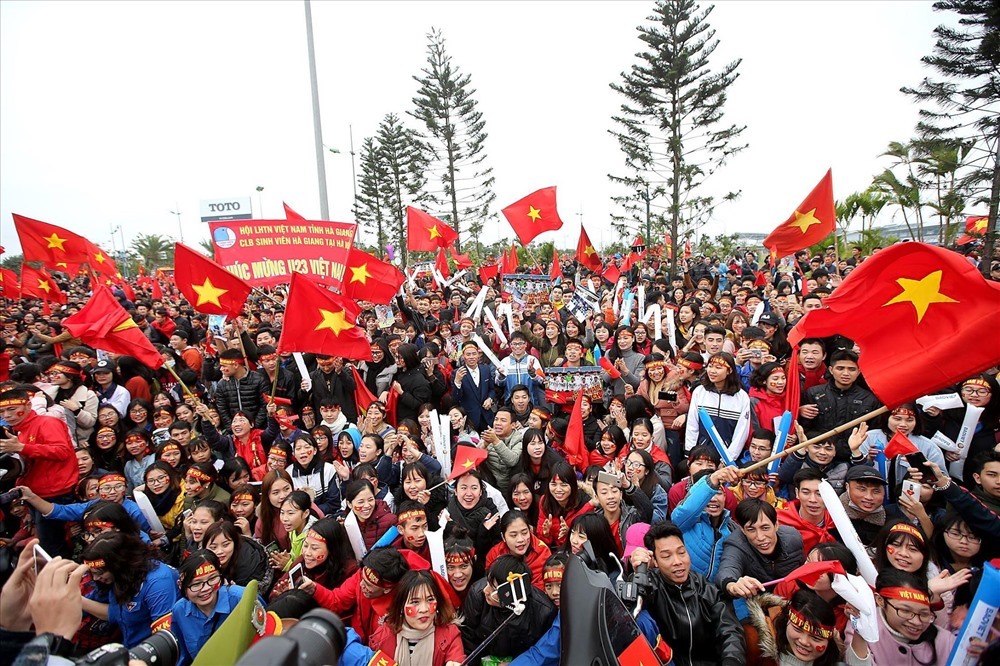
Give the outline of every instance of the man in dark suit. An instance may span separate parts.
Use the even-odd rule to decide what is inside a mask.
[[[474,341],[466,341],[461,348],[463,362],[453,375],[453,396],[456,402],[464,408],[470,421],[479,433],[492,424],[496,405],[495,386],[493,377],[494,369],[488,364],[480,365],[480,349]]]

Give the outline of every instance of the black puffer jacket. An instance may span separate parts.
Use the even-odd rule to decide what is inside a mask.
[[[673,652],[674,663],[678,666],[738,666],[745,662],[745,644],[744,633],[731,605],[726,602],[718,589],[704,577],[692,571],[686,583],[679,586],[669,582],[656,571],[652,571],[650,577],[653,582],[652,589],[642,595],[643,606],[657,623],[661,636],[667,637]]]
[[[259,584],[260,595],[265,596],[272,583],[273,574],[264,547],[254,539],[246,537],[241,537],[239,554],[234,567],[230,574],[232,576],[231,583],[245,587],[251,580],[257,580]]]
[[[508,658],[517,656],[536,643],[549,628],[556,617],[558,610],[545,594],[532,585],[528,585],[528,597],[525,611],[509,622],[490,644],[483,654],[471,663],[480,665],[482,656],[491,655]],[[462,608],[464,618],[461,627],[463,643],[467,654],[475,649],[513,613],[486,603],[484,593],[486,578],[473,582]]]
[[[349,366],[345,365],[340,372],[324,373],[319,367],[310,373],[310,377],[312,384],[312,405],[316,416],[320,415],[320,406],[323,401],[329,398],[341,406],[342,412],[347,419],[349,423],[357,423],[358,416],[354,398],[356,383]]]
[[[468,530],[470,538],[475,545],[476,552],[484,554],[489,552],[491,548],[501,540],[498,520],[492,528],[488,529],[483,525],[488,516],[497,514],[498,510],[494,502],[484,492],[479,501],[472,509],[465,510],[454,495],[448,501],[447,509],[452,522]]]
[[[823,433],[879,408],[882,404],[873,393],[856,382],[846,390],[839,390],[831,380],[827,384],[813,387],[807,390],[800,404],[805,405],[809,404],[818,406],[819,414],[813,419],[799,418],[807,436],[812,437]],[[842,461],[849,461],[851,457],[848,441],[850,429],[830,439],[836,444],[836,459]]]
[[[720,589],[725,590],[727,585],[744,576],[750,576],[763,583],[783,577],[805,562],[805,556],[802,535],[794,528],[781,524],[777,529],[778,543],[774,559],[764,556],[751,545],[741,530],[735,530],[725,539],[718,571],[715,580]]]
[[[244,378],[239,380],[232,378],[224,379],[217,384],[215,395],[215,399],[221,420],[221,430],[228,430],[231,426],[232,417],[236,412],[241,411],[248,414],[254,428],[264,429],[267,424],[267,416],[264,395],[270,393],[270,385],[266,384],[261,375],[255,372],[249,372]]]
[[[431,401],[432,395],[431,387],[425,374],[418,368],[408,368],[396,374],[394,380],[398,382],[404,391],[398,396],[396,413],[397,423],[404,419],[417,420],[420,406]]]

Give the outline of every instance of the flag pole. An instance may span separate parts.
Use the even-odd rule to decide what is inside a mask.
[[[197,403],[201,401],[199,399],[183,381],[175,370],[173,364],[164,363],[164,367],[166,367],[170,374],[175,378],[182,388],[185,393]]]
[[[534,256],[529,247],[522,242],[518,239],[519,243],[525,250],[529,257],[532,261],[541,274],[545,274],[540,264],[535,256]]]
[[[749,472],[765,466],[772,462],[783,458],[791,453],[801,450],[811,444],[822,441],[846,431],[862,423],[887,412],[889,407],[883,406],[855,419],[805,441],[797,444],[771,456],[739,470],[740,475],[744,476]]]

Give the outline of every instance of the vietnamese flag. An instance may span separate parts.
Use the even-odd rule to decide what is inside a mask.
[[[451,257],[455,262],[456,266],[459,271],[471,268],[473,263],[468,254],[460,254],[456,253],[453,247],[449,246],[448,250]]]
[[[842,563],[838,560],[827,560],[823,561],[808,562],[800,566],[792,571],[783,578],[778,580],[765,582],[763,585],[768,586],[783,582],[794,581],[800,581],[809,586],[814,586],[821,576],[828,574],[836,574],[847,575]]]
[[[453,468],[448,480],[452,480],[457,478],[472,469],[477,467],[488,458],[488,453],[485,449],[481,449],[473,446],[459,444],[456,449]]]
[[[602,278],[613,284],[617,283],[621,276],[621,271],[612,261],[602,274]]]
[[[561,268],[558,252],[553,247],[553,257],[550,272],[550,278],[553,282],[558,279],[560,280],[564,278]]]
[[[154,300],[162,300],[164,296],[161,285],[158,279],[152,281],[151,292],[151,298]]]
[[[353,365],[349,365],[350,369],[354,379],[356,387],[354,391],[354,398],[356,407],[358,414],[365,414],[368,408],[372,403],[377,401],[377,397],[369,390],[363,379],[357,369]]]
[[[22,267],[21,274],[21,294],[23,298],[33,297],[38,298],[46,302],[66,303],[66,297],[52,278],[44,269],[36,269],[25,263]]]
[[[286,305],[284,323],[278,345],[278,352],[306,352],[360,360],[372,360],[370,344],[364,333],[356,324],[359,311],[353,302],[314,283],[299,273],[293,273]]]
[[[349,256],[342,284],[342,295],[355,300],[364,300],[378,304],[389,304],[392,300],[405,280],[405,276],[394,266],[352,246]]]
[[[88,258],[87,262],[93,273],[99,275],[117,277],[121,276],[113,260],[100,248],[91,242],[85,239],[85,244]]]
[[[180,243],[176,243],[174,272],[175,284],[196,311],[206,314],[222,314],[234,319],[241,313],[252,288],[248,283],[231,273],[213,260]]]
[[[286,216],[286,220],[304,220],[305,218],[292,209],[288,205],[287,203],[283,202],[283,206]]]
[[[517,271],[519,264],[516,247],[512,245],[507,253],[502,256],[500,270],[501,274],[511,274]]]
[[[4,269],[0,268],[0,288],[5,298],[12,299],[17,299],[21,298],[21,291],[17,274],[13,271],[9,269]]]
[[[766,237],[762,245],[770,251],[772,258],[783,257],[820,242],[835,230],[836,221],[832,182],[832,170],[828,170],[826,174],[786,221],[780,225]]]
[[[591,242],[585,229],[581,226],[581,232],[577,247],[576,259],[581,265],[593,271],[600,271],[602,267],[602,263],[599,255]]]
[[[438,247],[435,263],[435,268],[440,275],[445,279],[450,278],[451,274],[444,248],[442,247]]]
[[[966,224],[965,229],[966,233],[974,235],[984,235],[986,232],[988,224],[988,217],[984,216],[969,216],[966,220]]]
[[[491,264],[479,268],[478,273],[481,281],[484,285],[488,283],[489,279],[496,279],[500,273],[501,267],[497,264]]]
[[[919,450],[907,436],[902,433],[897,431],[889,441],[884,450],[884,454],[888,460],[901,455],[907,455],[920,452]]]
[[[949,386],[994,366],[1000,357],[1000,284],[989,282],[961,254],[918,242],[897,244],[876,253],[859,265],[823,303],[826,307],[808,312],[791,331],[788,340],[793,346],[805,338],[829,336],[838,333],[856,342],[862,350],[860,367],[870,388],[883,403],[891,407]]]
[[[440,220],[418,209],[408,206],[406,210],[407,220],[407,249],[411,251],[431,251],[451,245],[458,240],[458,234],[450,227]]]
[[[617,656],[619,666],[660,666],[661,662],[652,649],[642,632],[639,632],[629,645]]]
[[[59,263],[70,264],[90,263],[93,259],[88,250],[92,244],[86,239],[61,227],[15,214],[11,214],[21,243],[24,260],[40,262],[51,268],[57,268]]]
[[[588,450],[585,443],[582,410],[583,399],[577,394],[570,417],[563,446],[567,461],[578,469],[581,474],[585,472],[589,462]]]
[[[80,339],[84,344],[118,354],[131,356],[150,367],[156,369],[162,366],[164,361],[160,354],[106,286],[99,285],[94,288],[92,296],[81,310],[63,321],[63,326],[74,336]]]
[[[538,235],[546,231],[557,230],[563,226],[556,208],[556,190],[555,186],[541,189],[504,208],[502,212],[517,235],[522,245],[527,245]]]

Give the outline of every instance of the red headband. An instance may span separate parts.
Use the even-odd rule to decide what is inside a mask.
[[[915,417],[916,415],[915,411],[907,407],[898,407],[893,409],[891,413],[893,415],[899,415]]]
[[[724,368],[728,370],[732,370],[729,364],[723,357],[713,357],[709,359],[709,365],[716,367]]]
[[[99,489],[102,486],[112,483],[120,482],[121,483],[127,483],[126,479],[123,475],[117,474],[109,474],[100,478],[98,485]]]
[[[278,353],[272,353],[270,354],[258,355],[258,361],[263,362],[274,360],[278,358]]]
[[[80,376],[80,370],[71,367],[61,363],[58,363],[50,367],[50,372],[59,372],[63,374],[76,376]]]
[[[108,521],[95,520],[91,521],[87,521],[85,524],[85,530],[98,529],[111,529],[115,527],[115,525]]]
[[[166,443],[162,448],[160,452],[161,454],[173,451],[180,451],[179,445],[175,443]]]
[[[398,519],[398,524],[402,525],[408,521],[420,518],[426,519],[426,513],[424,509],[413,509],[411,510],[405,511],[399,514]]]
[[[662,368],[666,366],[665,362],[661,360],[653,361],[645,364],[646,370],[658,368]]]
[[[561,567],[555,568],[544,571],[543,576],[543,582],[556,581],[562,581],[564,574],[564,569]]]
[[[30,400],[27,398],[7,398],[0,401],[0,407],[17,406],[27,405],[30,404]]]
[[[99,570],[103,570],[107,568],[106,563],[104,559],[100,559],[90,560],[85,559],[84,564],[92,571]]]
[[[244,491],[242,492],[236,493],[231,496],[231,503],[247,500],[252,501],[254,500],[252,492]]]
[[[921,591],[909,588],[899,587],[888,587],[877,590],[878,594],[884,599],[890,599],[918,603],[925,605],[930,606],[930,600],[928,595]]]
[[[379,576],[376,572],[369,567],[365,566],[362,569],[362,578],[372,585],[385,589],[391,590],[396,587],[397,583],[385,580]]]
[[[126,437],[125,443],[142,442],[147,444],[146,440],[143,436],[136,434],[131,434]]]
[[[244,365],[246,361],[242,358],[224,358],[219,361],[220,365],[229,366]]]
[[[195,577],[217,573],[217,568],[213,564],[209,562],[205,562],[197,567],[195,573]]]
[[[326,544],[326,539],[318,533],[310,529],[307,533],[305,537],[306,540],[314,541],[319,543]]]
[[[192,467],[187,470],[186,475],[204,483],[208,483],[212,482],[212,477],[208,474],[204,472],[197,468]]]
[[[990,383],[986,380],[980,377],[975,377],[967,380],[962,384],[963,388],[964,386],[973,385],[983,387],[988,389],[992,389]]]
[[[802,631],[818,638],[829,639],[834,636],[835,627],[828,625],[824,625],[812,622],[799,613],[793,608],[789,606],[788,622]]]
[[[535,408],[531,410],[531,413],[537,416],[544,421],[551,419],[551,413],[546,410],[539,408]]]
[[[676,365],[695,371],[701,370],[704,366],[704,364],[683,358],[679,358]]]
[[[451,565],[455,566],[471,564],[475,561],[475,551],[471,550],[467,553],[452,553],[446,554],[445,559],[446,565]]]
[[[906,523],[895,523],[890,529],[889,535],[897,533],[909,534],[918,540],[921,544],[924,543],[924,538],[920,531],[915,527]]]

